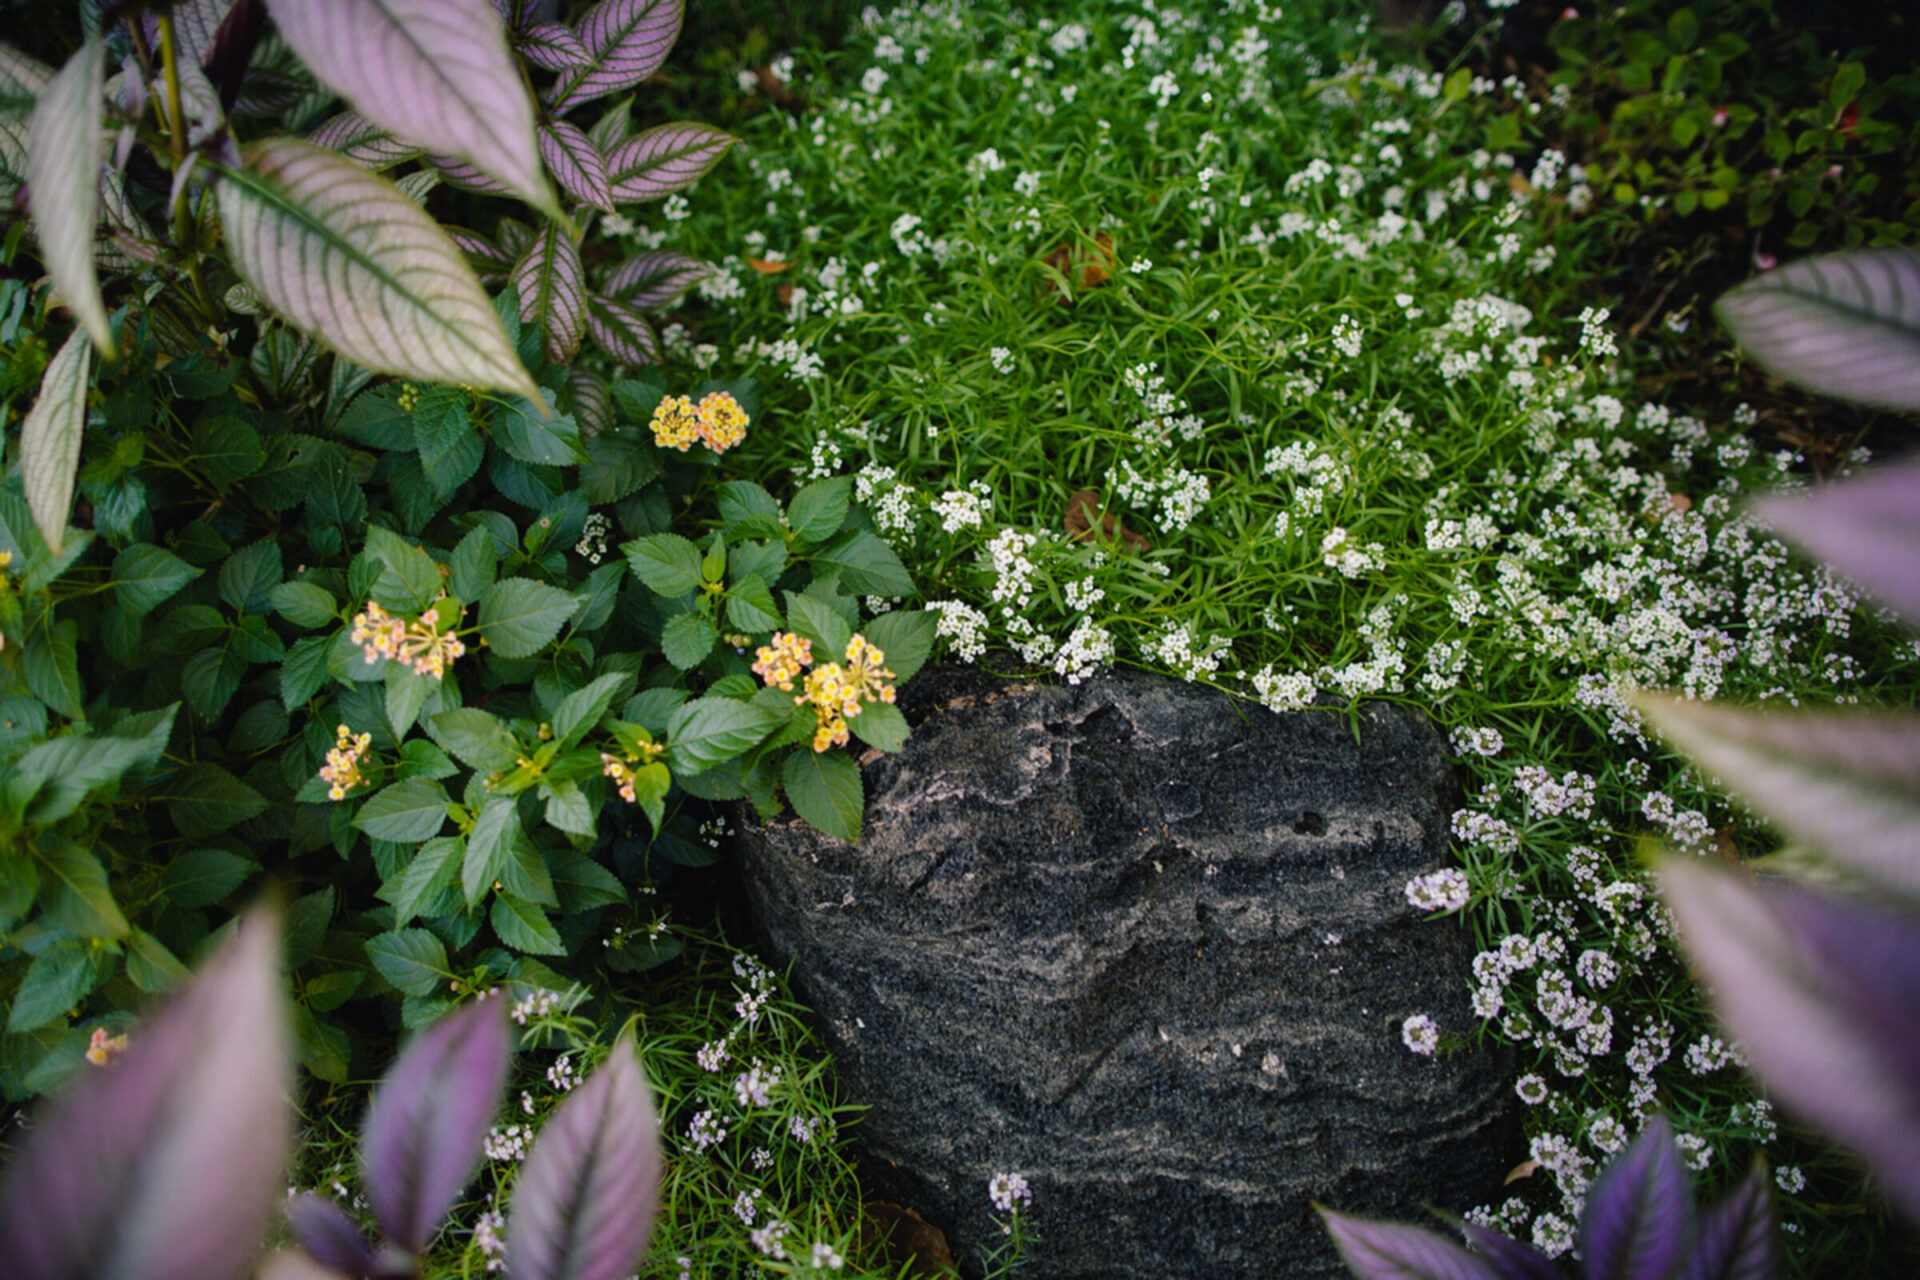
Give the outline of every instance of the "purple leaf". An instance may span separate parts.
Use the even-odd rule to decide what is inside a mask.
[[[591,56],[583,42],[571,29],[560,23],[544,22],[513,32],[513,46],[527,61],[545,70],[563,72],[591,65]]]
[[[361,1154],[365,1185],[376,1216],[389,1239],[416,1253],[438,1233],[445,1216],[479,1164],[486,1133],[498,1109],[505,1084],[511,1052],[504,1003],[498,998],[479,1000],[441,1019],[409,1045],[378,1087],[368,1113]]]
[[[1564,1280],[1560,1272],[1548,1257],[1532,1247],[1503,1234],[1470,1222],[1464,1222],[1462,1228],[1469,1242],[1486,1257],[1501,1280]]]
[[[227,9],[198,58],[204,72],[217,89],[222,110],[230,115],[242,101],[242,91],[251,58],[263,31],[266,18],[263,0],[240,0],[236,5],[229,0],[220,0],[221,7]],[[274,77],[290,85],[296,83],[287,77]],[[175,12],[177,25],[183,7],[177,6]],[[258,107],[250,103],[247,109],[264,114]],[[297,96],[286,101],[289,107]]]
[[[461,188],[485,194],[504,195],[512,194],[508,187],[467,162],[454,156],[429,155],[429,160],[448,182]]]
[[[584,369],[575,369],[569,373],[565,404],[580,426],[583,437],[590,438],[610,429],[613,424],[613,405],[609,384],[603,376]]]
[[[1898,411],[1920,408],[1920,250],[1901,247],[1861,249],[1803,259],[1736,286],[1715,303],[1715,314],[1745,350],[1768,371],[1819,393]]]
[[[1500,1280],[1493,1268],[1458,1245],[1430,1231],[1409,1225],[1352,1217],[1316,1206],[1344,1262],[1360,1280]]]
[[[662,65],[680,32],[684,9],[683,0],[603,0],[583,16],[576,27],[589,56],[588,64],[564,75],[553,91],[553,114],[562,115],[586,101],[640,84]]]
[[[285,1211],[294,1237],[314,1260],[324,1266],[351,1276],[371,1274],[376,1261],[375,1251],[352,1218],[332,1201],[308,1192],[288,1202]]]
[[[645,129],[622,143],[606,156],[612,197],[616,203],[630,203],[658,198],[690,186],[711,169],[736,141],[730,134],[697,122],[677,122]]]
[[[171,8],[174,29],[182,60],[198,67],[216,42],[220,28],[235,0],[178,0]],[[157,21],[153,43],[157,47]]]
[[[50,551],[61,552],[70,512],[87,412],[87,400],[92,349],[83,330],[75,329],[45,370],[39,394],[22,425],[19,449],[25,494],[36,525]]]
[[[475,266],[478,278],[484,286],[494,286],[506,280],[516,260],[498,246],[477,233],[463,228],[449,226],[444,228],[450,237]]]
[[[375,172],[415,159],[424,153],[419,147],[396,139],[389,131],[355,111],[346,111],[332,117],[314,130],[309,139],[315,145],[336,151],[366,168]]]
[[[495,232],[497,243],[503,251],[516,261],[527,252],[533,243],[535,233],[529,225],[510,218],[501,218]]]
[[[602,291],[608,296],[630,304],[640,310],[655,310],[676,301],[690,288],[715,272],[711,265],[682,253],[662,249],[644,252],[622,263],[606,280]]]
[[[1742,1045],[1753,1070],[1774,1100],[1862,1154],[1880,1177],[1890,1197],[1909,1217],[1920,1219],[1920,928],[1907,916],[1858,903],[1834,901],[1780,883],[1754,883],[1737,872],[1690,858],[1670,857],[1660,863],[1660,884],[1686,947],[1731,1035]]]
[[[654,1111],[630,1033],[618,1039],[606,1061],[585,1083],[574,1089],[546,1123],[517,1180],[507,1235],[507,1271],[517,1280],[623,1280],[642,1254],[655,1214],[662,1167]]]
[[[1643,693],[1634,702],[1661,733],[1711,775],[1796,839],[1814,847],[1882,887],[1920,903],[1920,858],[1915,858],[1915,832],[1920,830],[1920,721],[1910,716],[1847,710],[1746,710]]]
[[[538,325],[543,335],[543,348],[549,359],[561,365],[570,362],[578,349],[586,329],[586,298],[583,269],[577,246],[565,229],[550,221],[535,237],[531,246],[515,267],[511,279],[519,295],[522,322]]]
[[[593,295],[588,299],[587,316],[588,330],[596,343],[621,363],[632,365],[659,364],[661,357],[659,339],[650,322],[631,304]]]
[[[1749,1176],[1702,1215],[1687,1265],[1686,1280],[1772,1280],[1780,1271],[1780,1258],[1773,1218],[1771,1189],[1765,1164],[1757,1160]]]
[[[1689,1179],[1667,1119],[1655,1115],[1631,1145],[1602,1172],[1589,1193],[1578,1234],[1588,1280],[1657,1280],[1673,1273],[1685,1257],[1692,1229],[1692,1194]]]
[[[279,928],[271,913],[255,912],[243,918],[207,966],[154,1016],[131,1029],[129,1050],[108,1069],[93,1069],[45,1110],[0,1187],[0,1275],[61,1279],[134,1274],[146,1280],[217,1280],[244,1275],[280,1197],[291,1138],[286,1012],[278,978]]]
[[[1799,495],[1775,495],[1754,503],[1754,514],[1895,609],[1911,624],[1920,625],[1920,462],[1910,460]]]
[[[575,199],[607,212],[613,212],[606,162],[599,150],[582,130],[563,119],[542,123],[539,129],[540,150],[549,170],[564,191]]]
[[[462,382],[527,395],[538,394],[472,271],[445,232],[391,183],[336,154],[284,136],[262,140],[247,148],[245,167],[227,173],[218,188],[219,210],[233,264],[262,301],[364,368],[429,382]]]
[[[495,178],[535,207],[557,216],[560,209],[542,173],[534,132],[534,106],[507,43],[500,15],[487,0],[267,0],[282,35],[319,78],[375,123],[431,151],[455,155]]]
[[[33,221],[54,290],[82,323],[97,349],[111,357],[116,349],[94,266],[93,245],[98,212],[104,103],[103,98],[104,55],[98,39],[87,39],[40,95],[29,126],[27,177],[31,193]]]

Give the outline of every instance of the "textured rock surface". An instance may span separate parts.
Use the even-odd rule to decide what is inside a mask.
[[[901,695],[916,732],[904,753],[868,762],[866,835],[856,849],[788,821],[744,828],[741,856],[755,928],[823,1020],[850,1100],[871,1107],[859,1128],[872,1195],[914,1206],[947,1231],[972,1262],[998,1239],[985,1190],[993,1172],[1022,1171],[1035,1188],[1030,1220],[1041,1237],[1026,1273],[1056,1280],[1334,1276],[1344,1274],[1308,1202],[1415,1220],[1423,1201],[1458,1211],[1495,1197],[1509,1120],[1507,1063],[1484,1051],[1422,1059],[1401,1043],[1401,1021],[1423,1011],[1456,1032],[1472,1026],[1464,995],[1472,942],[1452,923],[1423,924],[1403,897],[1407,878],[1442,864],[1451,798],[1441,743],[1425,719],[1382,704],[1363,712],[1358,740],[1341,713],[1269,714],[1196,687],[1116,672],[1074,688],[1006,685],[977,673],[929,671]]]

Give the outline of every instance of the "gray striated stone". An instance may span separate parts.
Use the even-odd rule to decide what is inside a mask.
[[[1053,1280],[1336,1276],[1344,1273],[1309,1203],[1416,1220],[1424,1202],[1459,1211],[1496,1196],[1510,1115],[1507,1061],[1483,1051],[1419,1058],[1401,1043],[1402,1020],[1424,1012],[1455,1033],[1474,1026],[1464,998],[1472,940],[1453,923],[1423,923],[1403,896],[1408,877],[1444,864],[1450,782],[1438,737],[1423,717],[1382,703],[1364,708],[1355,732],[1338,711],[1277,715],[1193,686],[1117,672],[1074,687],[1008,685],[972,671],[925,673],[901,695],[916,732],[904,753],[868,762],[866,836],[855,848],[792,821],[744,825],[740,856],[755,928],[821,1018],[850,1100],[870,1107],[859,1129],[871,1194],[911,1205],[948,1231],[973,1274],[998,1237],[985,1189],[995,1171],[1021,1171],[1035,1189],[1029,1220],[1041,1237],[1025,1273]]]

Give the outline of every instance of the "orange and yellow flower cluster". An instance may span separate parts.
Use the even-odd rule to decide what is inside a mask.
[[[636,775],[634,768],[627,762],[612,754],[603,752],[601,756],[604,775],[615,780],[619,795],[629,803],[634,803],[636,799],[635,785]]]
[[[360,761],[372,743],[370,733],[353,734],[347,725],[343,723],[337,727],[336,746],[327,753],[326,761],[318,775],[329,784],[329,799],[337,801],[343,799],[353,787],[363,785],[366,781],[359,768]]]
[[[722,453],[743,441],[750,418],[735,398],[724,390],[708,393],[697,405],[687,396],[666,396],[654,410],[651,425],[655,440],[659,446],[685,452],[696,442],[704,443],[716,453]]]
[[[885,653],[855,633],[845,649],[846,666],[832,662],[805,673],[804,691],[795,698],[796,705],[812,705],[818,721],[812,744],[816,754],[850,741],[847,720],[859,716],[864,706],[873,702],[894,703],[897,689],[888,682],[895,674],[884,666]],[[752,668],[769,686],[791,691],[793,679],[812,661],[810,641],[789,633],[775,632],[770,645],[757,649],[758,660]]]
[[[387,658],[407,663],[418,675],[442,678],[451,662],[466,653],[466,646],[454,632],[465,610],[455,610],[451,618],[441,618],[442,605],[435,604],[411,623],[389,614],[375,602],[369,601],[365,610],[354,617],[350,639],[362,648],[364,661],[370,665]]]

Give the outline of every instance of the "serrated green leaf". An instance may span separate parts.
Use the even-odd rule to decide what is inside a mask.
[[[843,588],[857,595],[876,595],[884,597],[902,597],[914,594],[913,581],[896,554],[883,540],[869,531],[861,530],[840,538],[810,554],[817,573],[838,568]]]
[[[15,993],[6,1028],[11,1035],[27,1032],[62,1019],[91,993],[100,979],[93,949],[77,941],[63,940],[52,944],[33,959]]]
[[[332,625],[339,621],[339,604],[331,592],[315,583],[303,581],[282,582],[271,590],[269,596],[273,609],[295,626],[308,629]]]
[[[234,551],[222,567],[218,581],[220,597],[235,612],[257,614],[266,612],[272,607],[271,590],[284,579],[283,559],[277,542],[264,540]]]
[[[85,334],[76,329],[46,368],[39,394],[21,426],[20,457],[25,493],[35,524],[51,552],[57,553],[63,549],[85,424],[92,351]]]
[[[558,466],[570,465],[586,460],[586,454],[580,443],[577,423],[571,416],[555,413],[542,402],[515,398],[510,400],[496,411],[494,426],[496,440],[510,456],[533,465]]]
[[[429,698],[440,688],[441,680],[420,674],[402,662],[388,662],[385,669],[385,713],[388,727],[396,739],[403,739],[413,726]]]
[[[216,491],[220,491],[260,471],[267,458],[257,431],[249,424],[237,418],[225,415],[205,415],[195,421],[191,437],[190,462]]]
[[[494,582],[497,569],[498,551],[495,538],[490,530],[483,526],[470,530],[456,546],[449,558],[450,575],[448,585],[452,594],[462,600],[477,600]]]
[[[587,458],[580,471],[580,492],[594,505],[610,505],[626,498],[661,474],[657,448],[651,442],[632,430],[623,428],[600,433],[585,443]]]
[[[573,834],[591,836],[597,834],[597,815],[594,808],[575,782],[564,780],[547,783],[544,788],[546,795],[544,817],[547,824],[558,830]]]
[[[501,942],[513,950],[526,954],[563,955],[567,950],[544,908],[505,893],[495,894],[489,914],[490,923]]]
[[[428,608],[444,591],[444,580],[436,563],[422,548],[398,534],[377,525],[369,525],[366,532],[366,551],[381,566],[370,595],[385,608],[396,613],[417,614]]]
[[[351,824],[373,838],[403,843],[419,843],[437,836],[446,821],[451,800],[440,783],[429,779],[415,778],[391,784],[364,801]]]
[[[425,929],[407,928],[373,937],[365,944],[367,953],[376,970],[394,987],[408,995],[425,996],[439,992],[452,977],[445,949],[439,938]]]
[[[115,558],[113,569],[113,585],[117,602],[132,615],[142,617],[203,573],[167,550],[147,544],[135,544],[122,549]]]
[[[328,651],[334,637],[314,636],[299,639],[289,648],[280,668],[280,691],[283,705],[289,712],[308,701],[329,679],[327,664]]]
[[[722,698],[704,697],[685,704],[673,713],[668,726],[668,761],[675,775],[695,774],[747,751],[784,723],[784,717],[759,705]]]
[[[400,760],[396,769],[396,777],[423,777],[441,780],[454,776],[460,772],[459,768],[438,744],[422,738],[412,738],[400,745]]]
[[[795,751],[783,762],[781,773],[782,784],[796,813],[806,821],[828,835],[850,842],[858,841],[864,805],[864,789],[859,771],[852,758],[842,752]]]
[[[26,812],[28,822],[50,825],[74,811],[89,793],[110,786],[149,755],[149,746],[145,741],[110,737],[72,736],[35,743],[11,765],[13,776],[22,782],[44,783]]]
[[[392,881],[393,891],[390,899],[396,927],[405,927],[443,892],[452,888],[458,877],[465,855],[465,840],[453,837],[443,837],[425,841]]]
[[[788,507],[787,522],[796,539],[806,543],[819,543],[835,535],[844,524],[851,502],[852,476],[836,476],[810,483],[797,492]]]
[[[726,593],[727,618],[733,627],[744,633],[763,633],[783,628],[785,624],[767,583],[756,574],[748,574],[734,583]]]
[[[190,850],[173,859],[161,877],[161,892],[167,902],[176,907],[189,909],[211,906],[220,902],[239,889],[260,867],[257,862],[224,849],[204,847]]]
[[[921,669],[930,656],[936,635],[938,615],[934,610],[894,610],[874,617],[866,625],[863,632],[869,643],[883,651],[885,667],[893,671],[895,684],[904,683]]]
[[[863,742],[884,752],[898,752],[911,734],[904,717],[897,707],[889,703],[874,702],[863,704],[859,716],[848,716],[846,722],[852,734]]]
[[[731,481],[720,486],[718,493],[719,510],[725,534],[730,541],[777,538],[783,535],[780,505],[764,487],[749,481]]]
[[[711,653],[718,640],[718,632],[703,615],[696,613],[683,613],[670,618],[662,629],[661,642],[663,657],[680,670],[692,670]]]
[[[482,709],[462,707],[436,714],[429,723],[429,731],[437,743],[470,767],[484,773],[492,773],[513,768],[522,754],[519,745],[510,729],[503,721]]]
[[[136,929],[131,931],[126,943],[125,967],[128,978],[143,992],[152,994],[168,991],[188,978],[189,970],[169,949],[148,933]]]
[[[676,598],[699,587],[702,583],[700,551],[691,541],[677,534],[659,532],[622,544],[621,548],[635,576],[656,593],[671,598]]]
[[[255,790],[218,765],[207,762],[197,762],[186,766],[155,790],[156,797],[165,803],[176,828],[186,837],[195,838],[217,833],[259,815],[267,806],[265,799]]]
[[[554,738],[562,749],[571,746],[582,736],[593,729],[616,700],[631,690],[635,678],[630,674],[612,673],[598,677],[564,698],[554,712],[551,721]]]
[[[538,389],[508,342],[492,306],[460,251],[444,231],[390,182],[333,153],[289,137],[270,137],[248,146],[240,169],[229,171],[217,188],[220,215],[233,264],[264,301],[301,328],[316,333],[347,358],[369,369],[432,382],[466,383],[537,398]]]
[[[617,906],[627,902],[627,891],[616,876],[587,855],[567,848],[553,854],[550,859],[551,876],[562,913],[571,914],[603,906]]]
[[[494,583],[480,596],[479,635],[495,653],[506,659],[531,657],[551,642],[578,607],[579,601],[565,591],[530,579],[514,578]]]
[[[112,358],[115,350],[111,327],[101,295],[94,260],[94,238],[98,218],[104,110],[103,92],[104,52],[97,36],[90,35],[40,94],[29,127],[27,180],[33,195],[32,212],[44,262],[56,292],[74,314],[102,354]],[[57,537],[49,537],[49,545],[59,546]]]
[[[129,924],[114,898],[104,869],[94,853],[68,840],[43,840],[35,846],[40,875],[42,916],[46,923],[76,936],[116,939],[126,936]]]
[[[840,610],[819,597],[789,593],[787,617],[790,629],[813,642],[815,662],[841,662],[854,630]]]
[[[54,625],[40,642],[25,646],[20,657],[20,670],[30,692],[51,710],[71,720],[77,720],[83,717],[83,692],[78,669],[77,645],[78,627],[73,620],[62,620]]]
[[[485,444],[472,425],[464,406],[455,403],[434,414],[419,413],[415,419],[415,442],[422,471],[437,498],[445,501],[478,472],[485,456]]]
[[[503,874],[511,854],[514,838],[520,834],[520,823],[513,798],[496,796],[488,799],[477,818],[468,839],[462,870],[462,887],[468,907],[478,904]]]
[[[217,645],[196,652],[187,658],[181,669],[181,687],[189,704],[204,718],[211,721],[219,717],[238,690],[249,664],[232,645]]]

